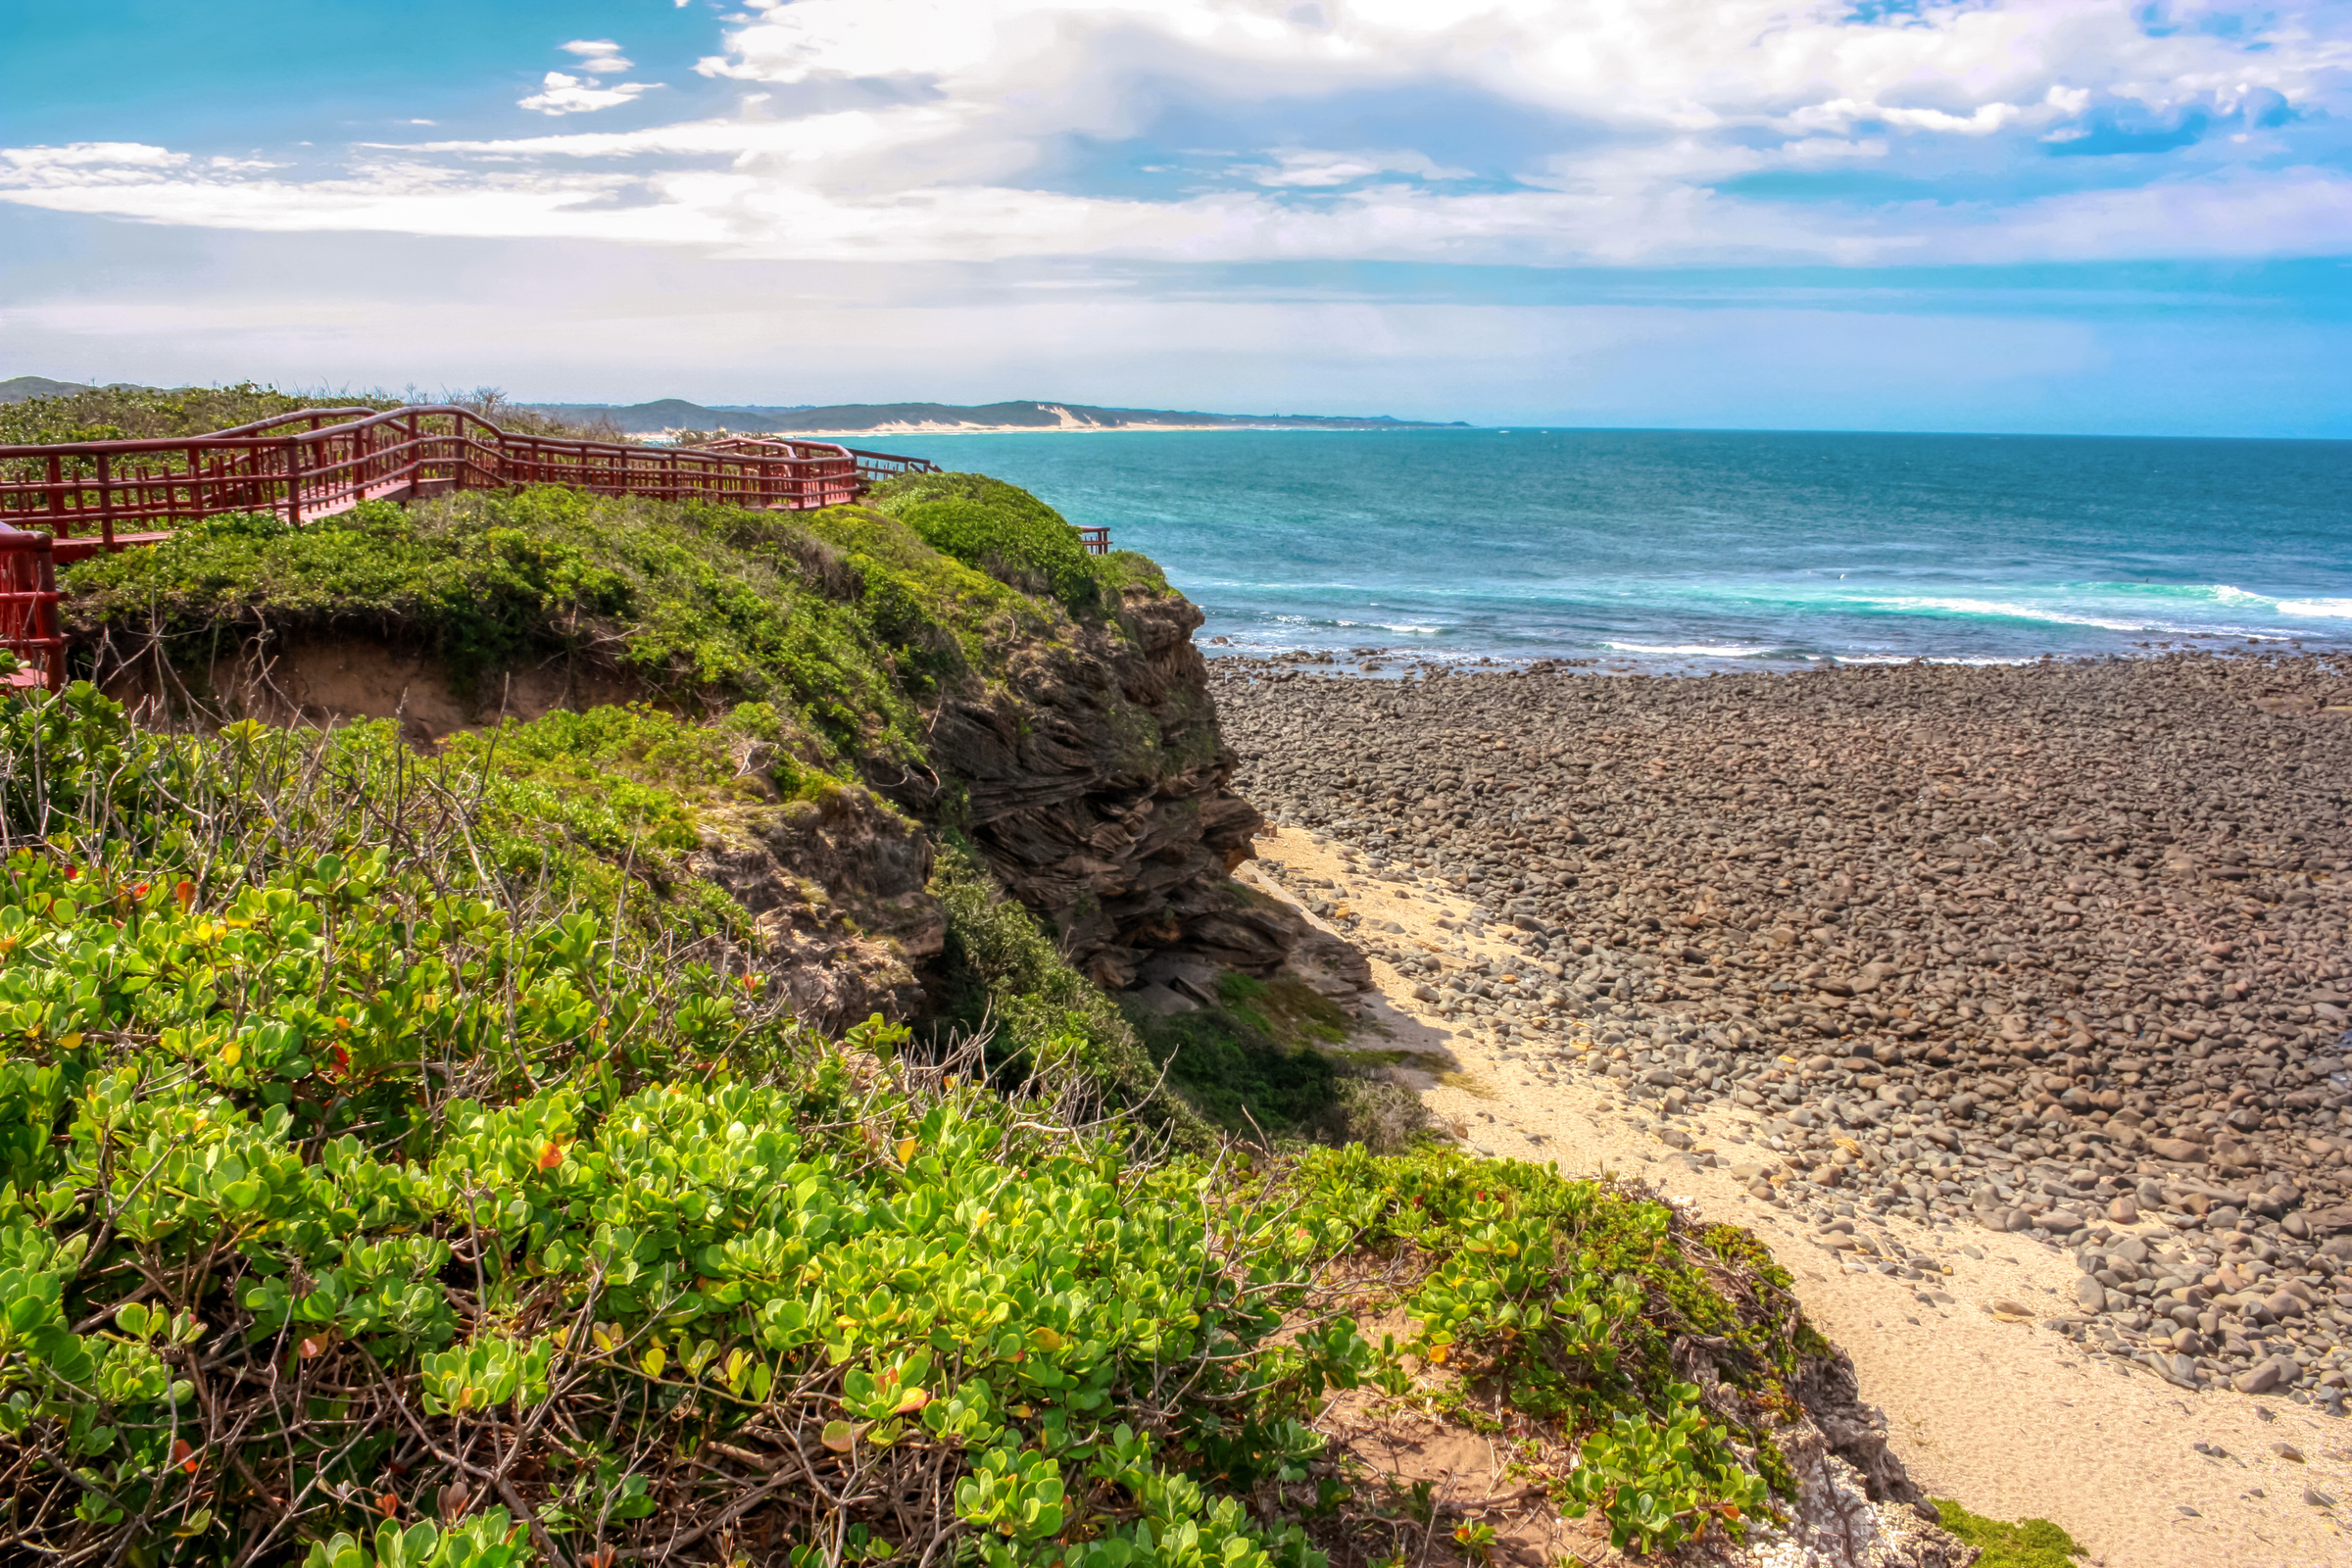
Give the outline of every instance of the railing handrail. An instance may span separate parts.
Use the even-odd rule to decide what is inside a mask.
[[[402,410],[380,411],[370,406],[359,405],[346,407],[297,410],[245,424],[206,433],[199,439],[212,440],[255,435],[297,420],[348,416],[362,418],[381,413],[398,413]]]
[[[818,449],[846,458],[861,455],[838,443],[816,441],[777,434],[735,434],[716,437],[690,447],[677,447],[669,450],[688,451],[702,450],[722,451],[768,448],[782,448],[791,453],[800,448]],[[922,461],[893,458],[893,461]]]

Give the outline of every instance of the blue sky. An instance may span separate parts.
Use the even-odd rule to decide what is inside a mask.
[[[1781,0],[895,0],[306,3],[122,4],[96,12],[0,0],[0,374],[425,387],[497,383],[525,398],[774,402],[1024,397],[1241,411],[1383,413],[1498,422],[2352,435],[2352,4],[1788,4]]]

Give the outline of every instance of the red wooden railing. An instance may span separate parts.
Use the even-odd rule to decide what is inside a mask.
[[[21,669],[5,679],[8,685],[44,685],[52,691],[62,689],[65,640],[60,633],[52,546],[49,536],[0,526],[0,644],[22,660]]]
[[[383,412],[363,408],[307,410],[202,436],[70,444],[0,445],[0,643],[27,664],[10,683],[62,685],[64,663],[53,568],[95,554],[158,542],[188,522],[229,513],[273,513],[295,526],[374,500],[405,501],[459,490],[560,484],[603,495],[634,495],[775,510],[809,510],[854,501],[877,478],[907,471],[937,471],[929,462],[817,442],[764,438],[730,438],[696,448],[666,448],[510,433],[461,407],[414,406]]]
[[[601,494],[626,494],[784,510],[807,510],[855,500],[873,476],[934,467],[922,460],[853,451],[831,443],[778,440],[677,449],[510,433],[460,407],[416,406],[382,412],[364,409],[311,410],[197,437],[0,447],[0,524],[43,527],[55,535],[59,562],[149,541],[199,517],[241,512],[278,513],[291,523],[337,514],[369,499],[405,500],[461,489],[501,489],[551,482]]]
[[[845,454],[852,460],[860,478],[869,481],[892,477],[902,473],[938,471],[934,464],[921,460],[775,436],[728,435],[702,442],[692,450],[765,458],[801,460],[813,453]]]

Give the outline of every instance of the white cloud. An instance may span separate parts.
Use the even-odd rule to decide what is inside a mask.
[[[928,80],[953,98],[1058,90],[1072,118],[1100,109],[1139,67],[1222,87],[1238,95],[1334,91],[1391,81],[1446,81],[1609,122],[1692,127],[1755,122],[1836,104],[1911,117],[1916,129],[1980,128],[1982,107],[2040,101],[2054,84],[2127,84],[2156,101],[2243,80],[2300,92],[2342,67],[2333,50],[2304,37],[2298,47],[2251,51],[2194,28],[2152,37],[2127,0],[2015,0],[1995,5],[1932,4],[1887,25],[1858,21],[1836,2],[1789,7],[1785,0],[1651,0],[1638,7],[1596,8],[1580,0],[1333,0],[1309,25],[1288,21],[1282,0],[754,0],[726,54],[702,62],[706,74],[783,83],[824,78],[901,77]],[[2281,42],[2295,43],[2295,17],[2280,16]]]
[[[517,106],[552,116],[603,110],[631,102],[660,83],[615,83],[607,85],[585,77],[575,77],[557,71],[545,74],[542,91],[517,100]]]
[[[957,184],[865,195],[774,176],[785,160],[769,155],[754,170],[682,170],[640,174],[588,170],[464,172],[417,160],[386,160],[339,180],[160,177],[124,169],[69,184],[0,172],[0,197],[58,211],[121,215],[158,222],[283,231],[329,229],[473,237],[532,237],[695,246],[735,258],[841,262],[981,262],[1057,256],[1213,262],[1365,259],[1622,266],[1771,260],[1856,264],[2339,254],[2352,250],[2352,178],[2314,169],[2276,180],[2222,175],[2131,191],[2055,196],[2014,207],[1926,202],[1831,214],[1723,195],[1696,184],[1592,183],[1568,188],[1451,194],[1396,184],[1339,193],[1312,207],[1290,206],[1276,191],[1220,192],[1177,201],[1146,201]]]
[[[593,40],[571,40],[558,47],[580,58],[579,69],[594,74],[617,74],[633,69],[633,63],[620,55],[618,43],[610,39]]]
[[[157,170],[184,167],[190,160],[188,155],[149,144],[122,142],[79,142],[61,146],[41,146],[22,148],[0,148],[0,156],[18,172],[81,169]]]
[[[1263,187],[1333,187],[1387,173],[1402,173],[1429,180],[1457,180],[1472,177],[1472,170],[1443,167],[1423,154],[1409,151],[1343,153],[1300,148],[1271,149],[1272,165],[1240,165],[1236,171]]]
[[[2352,179],[2335,171],[2306,168],[2280,171],[2258,177],[2237,174],[2039,199],[1984,215],[1985,220],[1953,223],[1939,239],[1934,260],[1950,262],[2094,261],[2121,255],[2243,258],[2352,254]]]
[[[1844,133],[1860,122],[1874,122],[1895,127],[1973,136],[1987,136],[2018,121],[2024,112],[2016,105],[1996,102],[1979,105],[1966,117],[1932,108],[1889,108],[1843,98],[1804,107],[1784,118],[1783,122],[1796,129]]]

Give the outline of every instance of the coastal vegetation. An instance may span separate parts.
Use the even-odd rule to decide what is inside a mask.
[[[1934,1499],[1944,1529],[1981,1551],[1974,1568],[2075,1568],[2075,1560],[2087,1553],[2058,1525],[2044,1519],[2029,1519],[2013,1523],[1994,1520],[1971,1512],[1952,1499]]]
[[[506,428],[522,433],[618,438],[618,429],[608,421],[568,419],[561,415],[514,404],[496,388],[436,393],[335,390],[290,393],[250,381],[221,386],[168,388],[111,385],[0,402],[0,445],[167,438],[206,434],[318,407],[384,409],[429,400],[463,407]]]
[[[635,1560],[1258,1568],[1489,1553],[1486,1524],[1378,1476],[1317,1423],[1336,1396],[1494,1435],[1551,1504],[1635,1551],[1745,1533],[1795,1495],[1782,1449],[1803,1362],[1826,1351],[1753,1240],[1626,1189],[1392,1137],[1350,1144],[1350,1079],[1316,1054],[1347,1018],[1291,980],[1236,973],[1190,1022],[1134,1013],[1069,959],[1069,935],[1018,901],[938,722],[949,700],[1024,710],[1037,661],[1106,648],[1145,691],[1169,596],[1147,562],[1090,558],[1042,503],[977,476],[924,476],[857,507],[794,517],[535,492],[360,510],[298,531],[248,515],[71,569],[69,609],[90,671],[148,700],[137,714],[88,681],[0,707],[0,1537],[26,1560],[398,1568]],[[485,710],[482,723],[420,741],[397,720],[283,727],[221,711],[220,660],[328,637],[423,651]],[[903,1016],[827,1020],[794,1001],[805,965],[883,948],[923,977]],[[941,936],[858,919],[855,868],[918,839]],[[636,700],[502,720],[492,695],[513,670],[553,661],[594,664]],[[1123,778],[1194,778],[1217,751],[1209,711],[1160,693],[1157,728],[1114,754]],[[831,859],[798,877],[785,849],[822,827]]]
[[[465,760],[363,759],[253,725],[208,739],[143,734],[83,686],[10,711],[10,858],[0,992],[7,1040],[6,1392],[13,1539],[60,1551],[126,1541],[148,1561],[255,1560],[367,1520],[406,1531],[373,1561],[482,1562],[527,1538],[540,1555],[619,1541],[683,1548],[722,1531],[875,1561],[963,1538],[989,1561],[1307,1560],[1308,1545],[1242,1504],[1308,1477],[1322,1444],[1302,1423],[1327,1390],[1375,1381],[1473,1409],[1472,1383],[1505,1387],[1514,1429],[1587,1439],[1588,1462],[1560,1478],[1563,1500],[1600,1505],[1627,1542],[1669,1542],[1765,1506],[1769,1437],[1700,1406],[1670,1355],[1678,1334],[1728,1338],[1760,1424],[1791,1370],[1783,1285],[1729,1234],[1687,1232],[1661,1204],[1454,1155],[1154,1156],[1120,1126],[1073,1127],[1063,1105],[1101,1100],[1070,1059],[994,1078],[972,1051],[924,1052],[878,1018],[827,1041],[764,1002],[760,975],[662,916],[608,919],[582,877],[480,875]],[[1350,1320],[1397,1299],[1420,1326],[1403,1344],[1368,1345]],[[1395,1280],[1350,1298],[1334,1269],[1379,1259]],[[1417,1390],[1406,1357],[1456,1368],[1469,1381]]]

